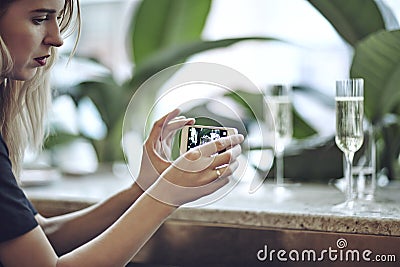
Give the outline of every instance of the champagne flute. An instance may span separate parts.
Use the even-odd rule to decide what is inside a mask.
[[[342,150],[344,154],[346,162],[345,176],[346,184],[345,196],[346,196],[345,202],[334,206],[334,210],[336,211],[353,214],[357,211],[356,195],[352,172],[352,167],[354,155],[362,146],[364,137],[363,125],[364,105],[364,95],[363,91],[364,80],[360,78],[355,79],[350,79],[340,80],[336,82],[336,95],[335,99],[336,105],[336,132],[335,141],[340,150]]]
[[[273,85],[267,88],[266,95],[274,125],[275,144],[276,180],[276,185],[280,187],[285,185],[284,180],[284,170],[283,157],[285,148],[290,142],[292,138],[293,130],[293,118],[292,111],[291,94],[292,90],[290,86],[286,85]]]

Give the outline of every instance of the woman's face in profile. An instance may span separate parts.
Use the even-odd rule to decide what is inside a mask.
[[[10,78],[17,80],[21,80],[25,81],[33,78],[38,68],[43,67],[47,64],[47,59],[50,55],[50,48],[54,46],[57,47],[61,46],[63,43],[60,33],[59,23],[60,19],[59,15],[63,9],[65,0],[19,0],[13,2],[6,11],[0,18],[0,35],[5,43],[11,55],[14,64]]]

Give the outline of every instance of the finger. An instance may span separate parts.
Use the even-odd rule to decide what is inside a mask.
[[[232,148],[229,149],[224,152],[213,157],[213,162],[211,166],[211,167],[216,168],[219,166],[221,166],[229,163],[232,161],[236,160],[237,157],[241,154],[242,150],[240,145],[237,145]]]
[[[184,116],[179,116],[172,119],[168,121],[165,121],[165,126],[163,129],[165,133],[171,132],[179,129],[186,125],[192,125],[195,123],[195,119],[193,118],[187,118]]]
[[[238,168],[239,164],[237,161],[233,161],[228,165],[214,169],[210,168],[205,172],[205,176],[203,176],[201,180],[201,184],[206,185],[211,183],[215,181],[216,180],[227,177],[232,175],[234,171]]]
[[[219,178],[223,177],[227,177],[232,175],[237,169],[239,166],[239,165],[238,161],[233,161],[228,165],[224,167],[222,167],[218,169],[220,174]]]
[[[233,147],[238,144],[242,143],[244,139],[243,135],[239,134],[235,134],[230,136],[221,138],[207,143],[200,146],[198,148],[203,156],[210,156],[215,154],[229,147]]]
[[[180,112],[180,110],[178,109],[174,109],[176,110],[171,111],[155,122],[152,128],[148,138],[153,143],[160,138],[161,134],[166,122],[170,121],[173,118],[177,116]]]
[[[175,118],[172,120],[168,121],[166,126],[164,129],[172,131],[170,130],[173,130],[178,129],[186,125],[193,124],[194,124],[195,120],[194,118],[188,118],[181,116],[179,119]]]
[[[177,116],[171,119],[170,121],[172,122],[176,120],[186,119],[186,117],[182,115],[181,116]]]
[[[192,118],[187,119],[186,117],[180,115],[179,119],[174,118],[173,121],[168,122],[167,126],[163,128],[160,138],[162,145],[163,149],[170,150],[169,148],[171,147],[174,139],[178,130],[180,130],[183,126],[187,125],[191,125],[195,123],[195,120]]]
[[[175,135],[177,131],[186,125],[192,125],[195,123],[195,119],[191,118],[187,118],[183,117],[183,118],[176,120],[168,122],[164,128],[162,130],[162,139],[165,139]]]

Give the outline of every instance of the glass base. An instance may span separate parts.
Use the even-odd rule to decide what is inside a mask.
[[[298,182],[297,182],[292,179],[288,178],[284,178],[284,179],[277,181],[275,178],[275,184],[273,184],[273,186],[278,187],[288,187],[299,186],[302,184]]]
[[[332,211],[335,212],[346,215],[362,215],[375,216],[379,216],[382,210],[380,204],[372,200],[367,200],[353,199],[355,200],[350,200],[343,203],[338,204],[332,207]]]
[[[292,190],[285,186],[275,185],[273,185],[272,189],[272,193],[274,197],[274,202],[279,203],[281,203],[291,198],[293,194]]]
[[[270,185],[269,185],[272,192],[271,192],[274,196],[274,201],[278,203],[280,203],[292,198],[293,195],[296,187],[298,187],[302,184],[296,183],[292,181],[284,179],[284,182],[278,183],[274,183]]]

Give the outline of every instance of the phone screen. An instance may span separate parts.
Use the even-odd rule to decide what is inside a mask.
[[[194,127],[189,127],[188,131],[187,142],[187,150],[203,144],[214,140],[219,138],[228,136],[228,130],[224,129],[214,129],[210,128]]]

